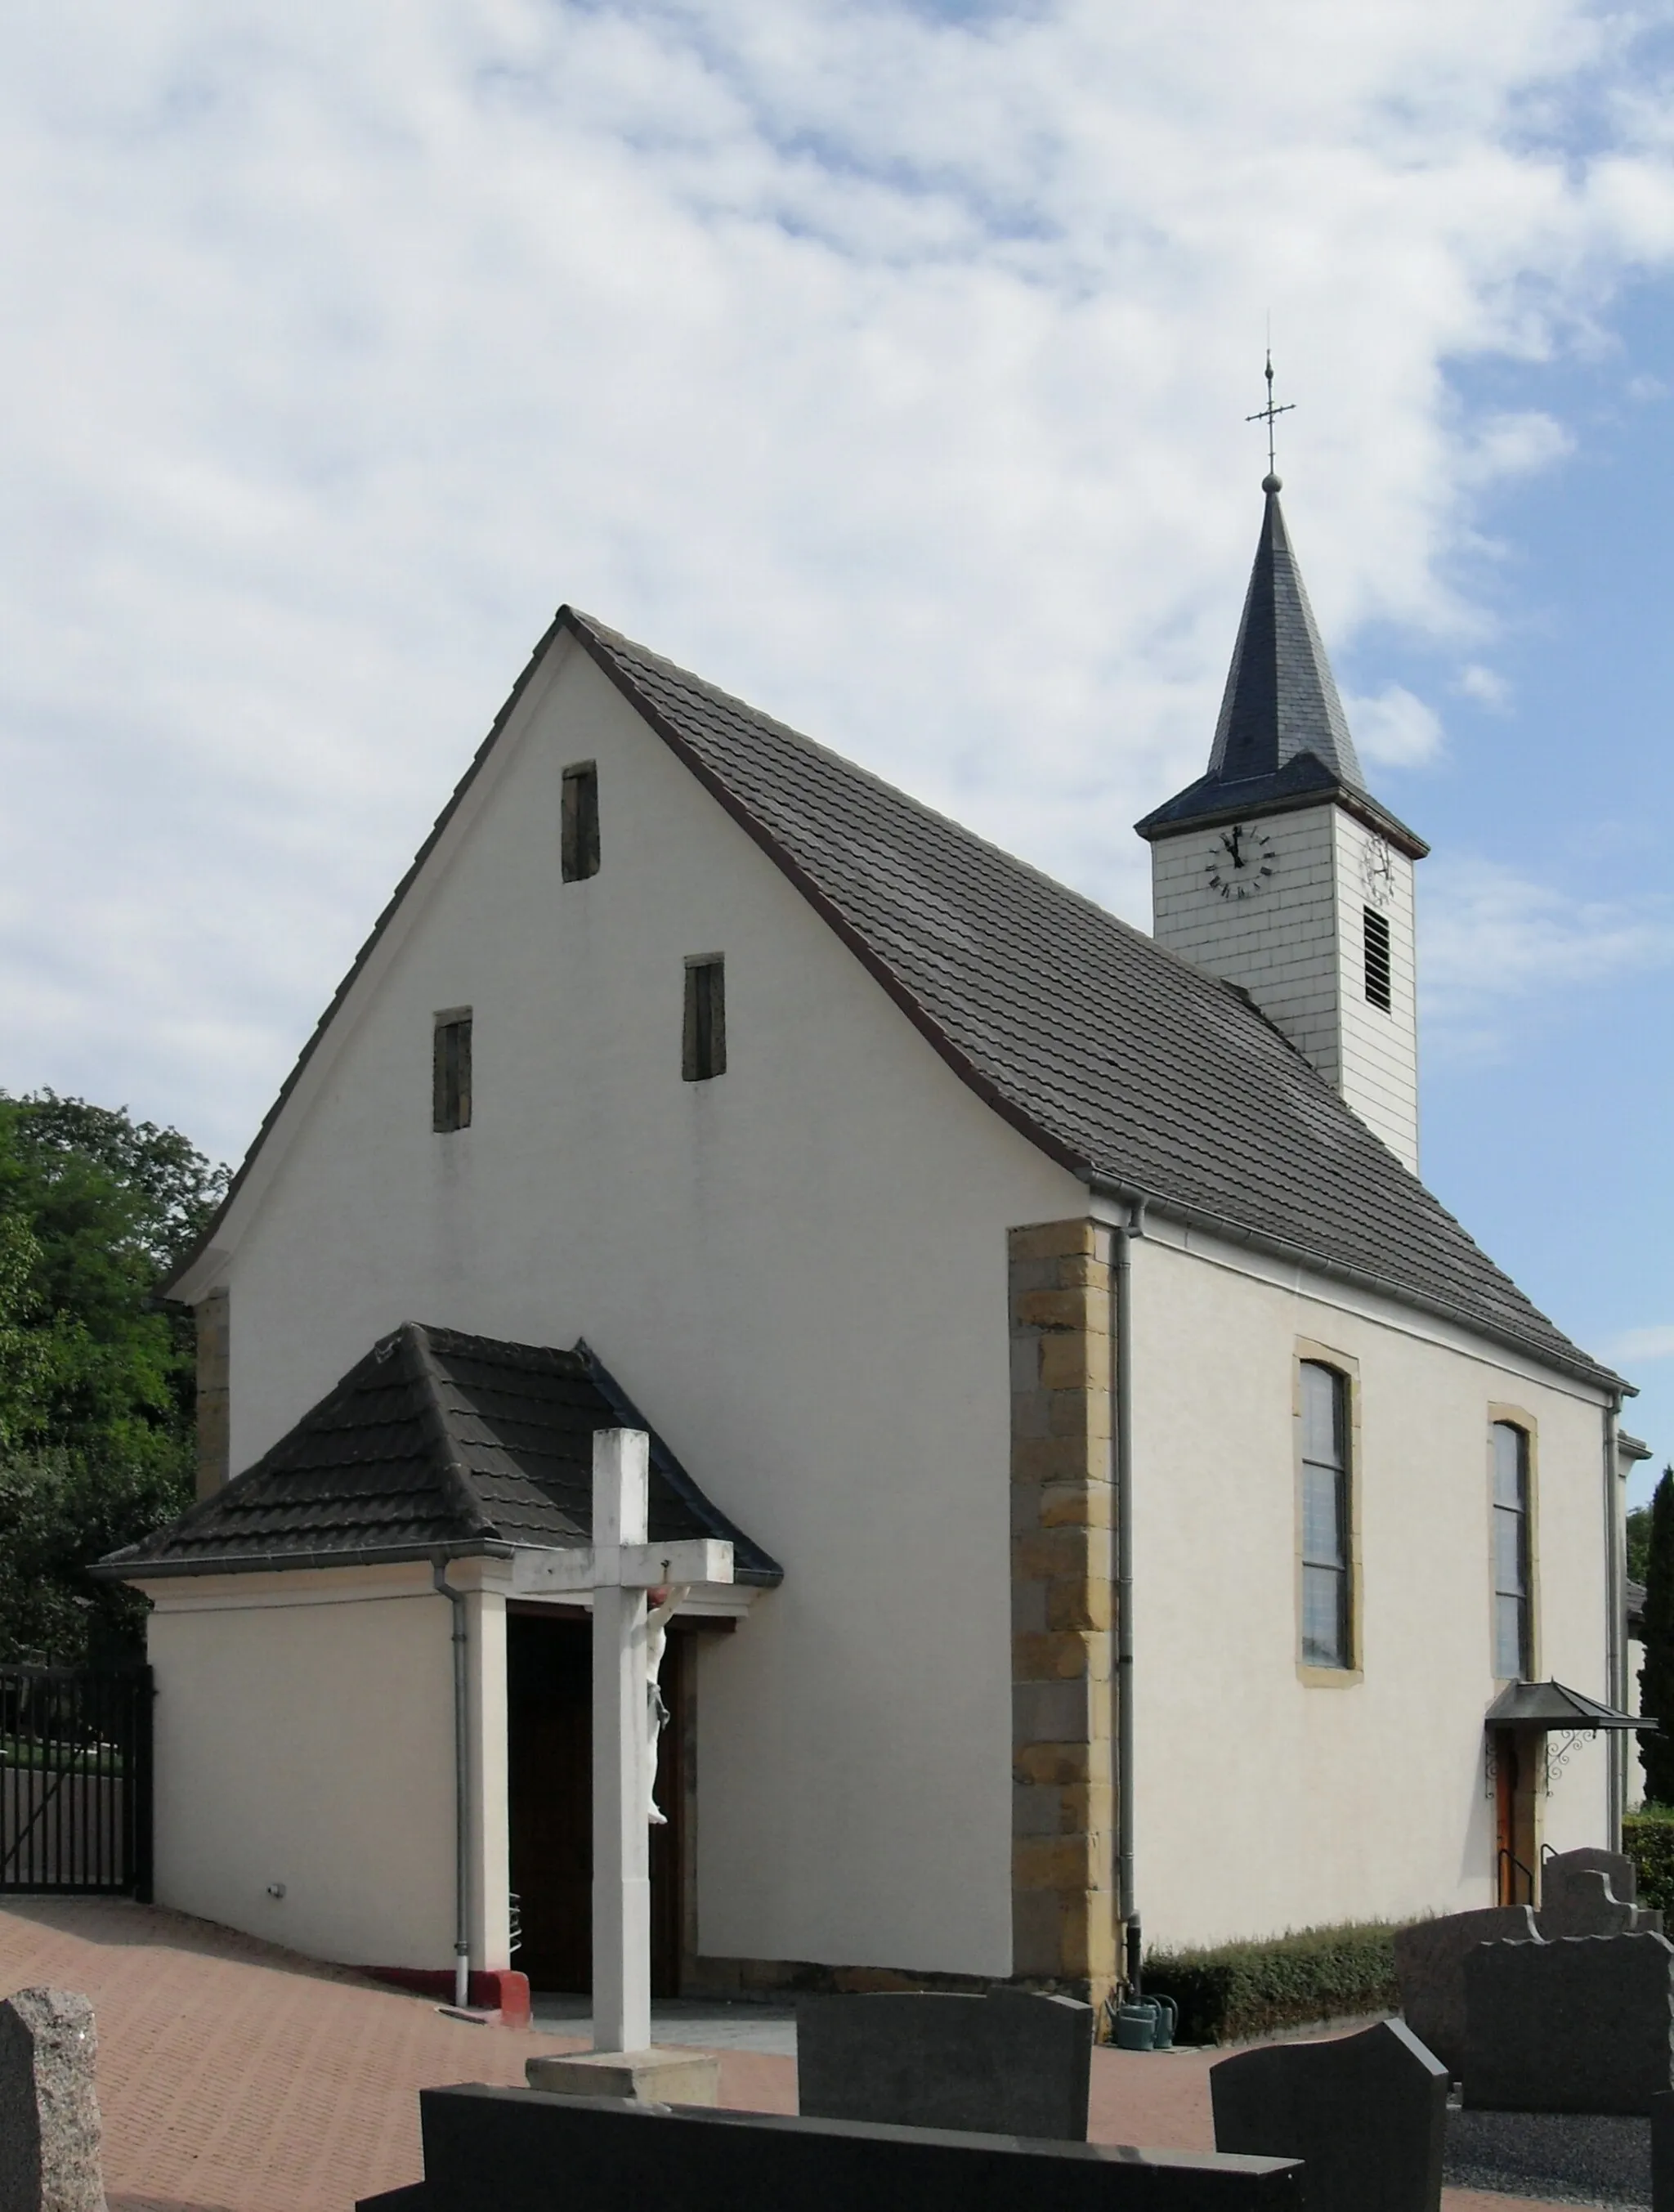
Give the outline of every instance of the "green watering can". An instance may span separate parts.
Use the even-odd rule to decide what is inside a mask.
[[[1162,1996],[1139,1999],[1116,2007],[1113,2016],[1114,2039],[1117,2048],[1136,2051],[1165,2051],[1172,2049],[1178,2021],[1178,2006],[1172,1998]]]

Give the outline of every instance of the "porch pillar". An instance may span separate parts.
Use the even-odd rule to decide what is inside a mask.
[[[502,1970],[515,1966],[510,1947],[510,1871],[506,1667],[506,1594],[511,1580],[509,1561],[458,1561],[452,1570],[456,1583],[467,1590],[467,1680],[470,1720],[468,1771],[472,1849],[469,1870],[470,1963],[472,1971]]]

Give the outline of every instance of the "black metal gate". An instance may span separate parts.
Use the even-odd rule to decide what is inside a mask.
[[[153,1676],[146,1666],[115,1670],[8,1665],[0,1668],[0,1892],[130,1894],[147,1901],[151,1894]]]

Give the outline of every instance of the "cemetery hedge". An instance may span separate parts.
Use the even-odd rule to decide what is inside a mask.
[[[1674,1927],[1674,1808],[1648,1806],[1623,1818],[1622,1848],[1635,1867],[1638,1902],[1664,1911]]]
[[[1252,2038],[1277,2029],[1331,2019],[1395,2011],[1398,2007],[1391,1923],[1361,1923],[1307,1929],[1264,1941],[1150,1954],[1144,1966],[1144,1994],[1171,1996],[1180,2007],[1179,2039],[1192,2044],[1221,2044]]]

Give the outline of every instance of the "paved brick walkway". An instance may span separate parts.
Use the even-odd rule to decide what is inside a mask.
[[[519,2085],[530,2054],[579,2048],[578,2039],[506,2032],[446,2019],[433,2004],[199,1921],[118,1899],[12,1900],[0,1914],[0,1993],[47,1983],[84,1991],[94,2005],[100,2039],[99,2088],[105,2124],[105,2168],[111,2212],[349,2212],[356,2198],[420,2178],[416,2090],[460,2080]],[[1207,2082],[1212,2053],[1139,2057],[1103,2050],[1095,2052],[1092,2131],[1097,2140],[1211,2148]],[[741,2110],[795,2111],[794,2060],[731,2049],[721,2053],[723,2101]],[[1518,2200],[1448,2191],[1446,2212],[1556,2212]]]

